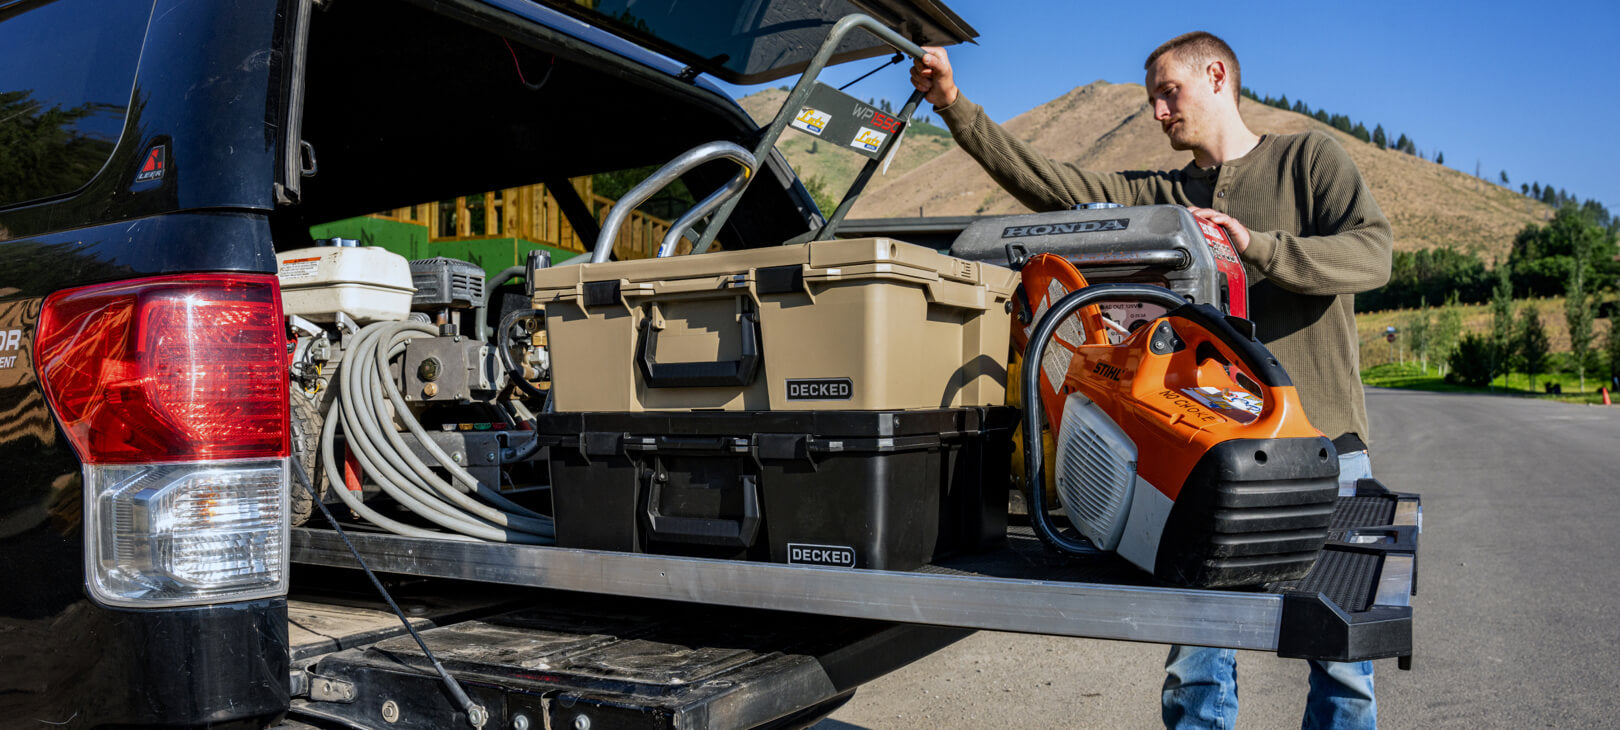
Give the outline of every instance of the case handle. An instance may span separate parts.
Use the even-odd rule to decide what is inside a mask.
[[[657,333],[650,317],[644,319],[638,342],[636,359],[646,386],[662,388],[685,387],[748,386],[755,380],[760,362],[760,336],[758,314],[746,307],[739,317],[740,337],[740,354],[737,360],[702,362],[656,363]]]
[[[658,507],[663,481],[657,478],[656,472],[648,472],[649,488],[645,514],[653,538],[672,542],[745,548],[752,547],[757,537],[761,519],[759,505],[757,478],[752,475],[742,475],[739,480],[742,488],[743,514],[739,520],[712,518],[663,516]]]

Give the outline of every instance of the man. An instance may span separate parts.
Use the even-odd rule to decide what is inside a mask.
[[[1240,67],[1231,47],[1210,33],[1194,32],[1171,39],[1150,54],[1145,65],[1148,100],[1173,149],[1192,152],[1193,160],[1183,169],[1157,172],[1102,173],[1054,162],[1002,130],[957,89],[947,54],[935,47],[913,65],[912,80],[947,124],[961,147],[1020,202],[1037,211],[1064,210],[1085,202],[1186,205],[1197,217],[1225,226],[1249,273],[1249,308],[1259,336],[1290,373],[1311,423],[1333,439],[1340,453],[1341,493],[1354,488],[1354,479],[1371,475],[1364,441],[1369,431],[1359,372],[1359,348],[1353,312],[1353,294],[1382,286],[1390,276],[1392,229],[1347,154],[1328,134],[1316,131],[1293,135],[1256,135],[1239,114]],[[1238,715],[1233,651],[1177,646],[1171,649],[1162,699],[1165,724],[1180,727],[1232,727]],[[1304,727],[1372,727],[1377,725],[1371,663],[1312,662]]]

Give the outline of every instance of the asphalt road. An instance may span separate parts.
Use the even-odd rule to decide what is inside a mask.
[[[1374,473],[1394,490],[1421,492],[1425,504],[1414,627],[1416,650],[1413,671],[1398,671],[1393,660],[1377,661],[1377,691],[1383,727],[1613,727],[1620,721],[1620,599],[1620,406],[1605,408],[1490,396],[1369,390]],[[984,632],[862,688],[851,702],[817,726],[817,730],[861,728],[1159,727],[1158,700],[1165,650],[1162,646]],[[1304,706],[1306,663],[1255,652],[1239,653],[1240,727],[1296,727]]]

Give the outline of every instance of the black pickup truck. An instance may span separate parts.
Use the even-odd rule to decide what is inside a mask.
[[[983,628],[1140,641],[1197,643],[1339,659],[1409,656],[1417,502],[1370,484],[1341,504],[1316,573],[1298,583],[1245,592],[1164,588],[1116,563],[1078,563],[1049,554],[1016,519],[1002,548],[896,573],[392,534],[372,529],[340,497],[375,492],[318,458],[319,412],[302,398],[322,376],[312,354],[340,341],[284,314],[277,254],[315,247],[311,226],[478,192],[545,182],[573,228],[590,241],[602,224],[568,181],[595,174],[654,167],[716,140],[756,151],[752,180],[708,237],[729,251],[810,239],[827,222],[767,135],[709,78],[756,84],[833,62],[887,55],[898,45],[971,41],[974,30],[933,0],[717,3],[698,11],[678,3],[544,0],[19,0],[0,3],[0,453],[10,475],[0,493],[0,716],[6,726],[95,727],[694,727],[803,727],[845,702],[858,685]],[[475,429],[439,428],[428,441],[485,453],[497,483],[541,481],[523,408],[498,408],[492,395],[439,422],[476,421]],[[526,313],[523,296],[486,296],[430,325],[497,338],[471,348],[494,382],[543,369],[536,346],[495,357]],[[704,165],[680,175],[693,197],[726,187],[736,167]],[[858,32],[822,48],[829,26],[851,12],[875,16],[889,34]],[[545,489],[515,490],[511,497],[546,513]],[[357,568],[363,560],[392,592],[385,600]]]

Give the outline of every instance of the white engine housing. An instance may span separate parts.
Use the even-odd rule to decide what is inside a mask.
[[[284,315],[296,315],[314,322],[332,323],[339,311],[361,325],[381,321],[400,321],[408,318],[415,289],[408,260],[399,254],[377,247],[323,246],[291,250],[276,254]]]

